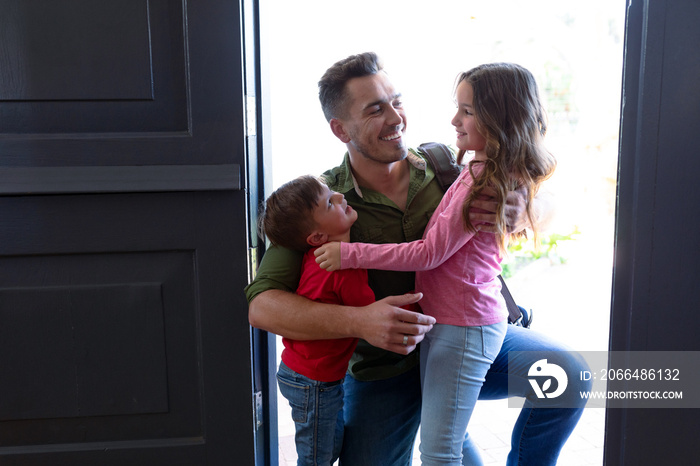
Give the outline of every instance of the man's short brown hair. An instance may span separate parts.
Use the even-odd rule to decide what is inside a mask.
[[[323,111],[327,121],[329,121],[334,118],[344,117],[347,106],[347,98],[346,85],[349,80],[353,78],[362,77],[376,74],[383,69],[383,65],[377,55],[373,52],[367,52],[350,56],[337,62],[328,69],[322,77],[318,84],[319,90],[319,97]]]

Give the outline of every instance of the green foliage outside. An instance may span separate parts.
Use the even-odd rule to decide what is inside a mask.
[[[540,236],[540,246],[536,249],[532,241],[528,239],[524,239],[512,244],[508,248],[508,255],[502,263],[502,277],[507,278],[512,277],[516,272],[531,263],[540,259],[547,258],[552,265],[565,264],[568,259],[558,251],[558,245],[563,242],[576,240],[580,232],[576,226],[571,233],[564,235],[557,233]]]

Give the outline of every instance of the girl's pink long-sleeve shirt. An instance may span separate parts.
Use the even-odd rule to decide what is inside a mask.
[[[497,277],[501,272],[501,259],[494,233],[487,232],[470,233],[465,230],[462,215],[463,204],[470,191],[471,181],[469,170],[465,168],[459,177],[448,190],[427,225],[423,239],[409,243],[389,244],[341,243],[341,268],[368,268],[402,271],[416,271],[416,289],[425,295],[419,303],[425,314],[435,317],[438,323],[459,326],[475,326],[488,325],[504,321],[508,314],[505,302],[500,292],[501,286]]]

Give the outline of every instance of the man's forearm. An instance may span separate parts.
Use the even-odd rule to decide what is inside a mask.
[[[353,313],[348,312],[351,308],[346,306],[316,302],[290,292],[279,290],[268,290],[255,297],[249,304],[249,323],[254,327],[295,340],[316,340],[355,337],[353,333],[354,326]]]
[[[356,307],[319,303],[289,292],[274,289],[265,291],[256,296],[249,304],[249,321],[252,326],[295,340],[318,340],[351,337],[362,338],[374,346],[401,354],[407,354],[414,350],[418,344],[435,323],[435,318],[419,313],[400,308],[420,301],[422,293],[390,296],[364,307]]]

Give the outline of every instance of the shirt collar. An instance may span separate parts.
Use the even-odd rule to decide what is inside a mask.
[[[364,198],[360,187],[352,171],[348,152],[345,153],[343,165],[343,176],[340,181],[339,187],[344,193],[354,189],[357,194],[360,198]],[[426,171],[426,161],[415,153],[413,149],[409,149],[408,152],[407,159],[413,167],[421,171]]]

